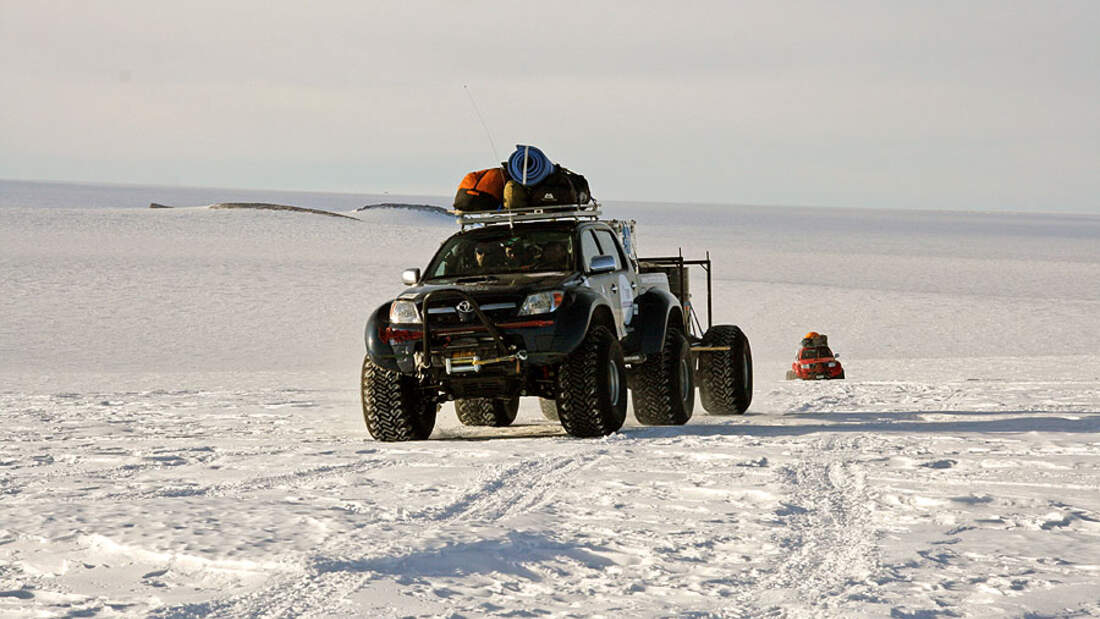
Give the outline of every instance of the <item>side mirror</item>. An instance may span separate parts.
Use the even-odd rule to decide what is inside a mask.
[[[840,358],[840,354],[838,353],[834,353],[833,357],[838,359]]]
[[[616,262],[614,256],[610,255],[601,255],[593,258],[590,265],[589,272],[593,274],[612,272],[616,270]]]
[[[410,269],[407,269],[402,272],[402,282],[407,285],[414,285],[418,283],[421,276],[421,272],[419,268],[414,268]]]

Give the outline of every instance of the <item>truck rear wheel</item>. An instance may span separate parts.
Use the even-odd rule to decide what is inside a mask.
[[[664,346],[660,353],[648,356],[645,362],[632,371],[631,391],[633,391],[634,413],[639,422],[646,425],[682,425],[690,419],[694,404],[694,375],[689,342],[680,330],[669,327],[667,331]]]
[[[540,409],[543,415],[547,420],[554,421],[560,421],[556,401],[543,398],[539,398]]]
[[[751,352],[748,340],[738,326],[720,325],[707,330],[702,340],[702,346],[724,347],[728,345],[730,350],[699,352],[699,388],[702,404],[709,413],[718,415],[743,414],[751,404],[753,392],[753,376]]]
[[[519,396],[508,399],[486,398],[474,398],[454,400],[455,408],[459,421],[466,426],[481,426],[502,427],[510,425],[516,418],[519,405]]]
[[[568,434],[577,437],[592,437],[608,435],[620,429],[625,420],[627,404],[627,390],[626,369],[621,346],[609,329],[603,326],[596,326],[591,328],[580,345],[562,362],[558,375],[558,395],[556,406],[560,422]]]
[[[427,439],[433,430],[439,405],[437,396],[423,390],[414,378],[379,367],[365,357],[361,374],[361,397],[364,419],[369,433],[377,440],[389,442]]]

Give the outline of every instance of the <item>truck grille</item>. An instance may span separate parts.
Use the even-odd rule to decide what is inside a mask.
[[[481,325],[474,311],[466,312],[460,311],[457,306],[461,305],[458,299],[451,298],[427,309],[429,324],[431,328],[439,328]],[[491,297],[477,300],[481,311],[494,323],[508,320],[514,318],[518,311],[518,301],[513,298]]]

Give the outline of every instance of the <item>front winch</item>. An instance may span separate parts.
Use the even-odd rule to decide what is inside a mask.
[[[467,373],[473,372],[474,373],[480,372],[481,366],[481,361],[478,355],[473,353],[466,354],[459,353],[452,356],[446,357],[444,361],[445,370],[448,375],[452,374]]]
[[[467,354],[459,353],[444,359],[445,370],[447,374],[467,373],[472,372],[477,373],[484,366],[502,363],[515,363],[515,373],[519,375],[521,362],[528,358],[527,351],[521,350],[509,355],[486,359],[481,359],[477,354],[471,353]]]

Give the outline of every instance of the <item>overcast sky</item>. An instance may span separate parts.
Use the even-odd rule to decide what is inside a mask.
[[[520,143],[538,144],[552,159],[588,176],[595,196],[606,199],[835,206],[1100,212],[1100,1],[890,2],[438,2],[67,2],[0,0],[0,178],[451,195],[465,171],[492,166]],[[469,85],[496,144],[495,156],[462,86]]]

